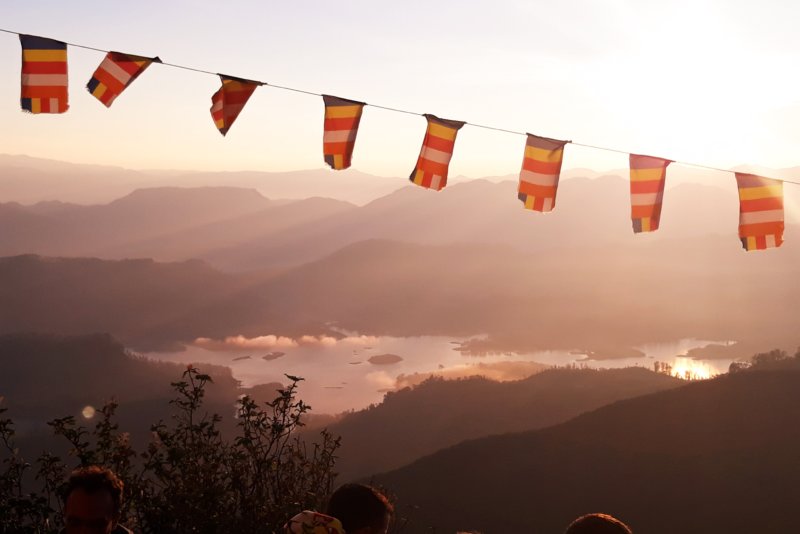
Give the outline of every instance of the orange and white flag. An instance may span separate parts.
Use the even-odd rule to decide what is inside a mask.
[[[783,181],[742,173],[735,173],[740,201],[739,235],[743,248],[748,251],[780,247],[783,242],[784,222],[783,189]]]
[[[108,52],[106,56],[94,73],[87,85],[87,90],[108,108],[114,101],[152,62],[162,62],[158,57],[149,58],[116,52]]]
[[[429,189],[440,190],[446,186],[450,161],[452,157],[455,142],[458,130],[466,123],[462,122],[442,119],[426,113],[428,125],[416,166],[409,178],[412,183]]]
[[[656,231],[659,227],[663,199],[667,166],[673,161],[650,156],[630,154],[630,178],[631,214],[633,229],[635,233]]]
[[[258,86],[262,85],[262,83],[223,75],[219,75],[222,83],[221,87],[212,97],[212,101],[211,114],[216,126],[222,135],[225,136],[252,94]]]
[[[325,110],[323,144],[324,161],[334,170],[342,170],[350,167],[356,138],[361,117],[365,104],[363,103],[327,95],[323,95]]]
[[[57,114],[66,112],[69,106],[68,97],[67,44],[63,42],[36,36],[19,34],[22,51],[21,90],[21,108],[25,111],[35,114]]]
[[[519,200],[523,202],[525,208],[541,212],[548,212],[554,209],[563,158],[564,145],[569,142],[551,139],[528,134],[526,142],[524,157],[519,177],[518,196]]]

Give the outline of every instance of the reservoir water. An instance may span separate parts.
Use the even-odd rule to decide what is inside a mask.
[[[494,366],[500,369],[495,375],[503,379],[523,378],[536,370],[534,365],[504,365],[503,362],[535,362],[548,365],[584,364],[594,368],[615,368],[633,366],[652,368],[655,361],[667,362],[677,369],[689,364],[697,373],[716,374],[727,371],[730,360],[716,360],[696,362],[680,357],[690,349],[718,342],[685,338],[672,343],[652,344],[636,347],[646,355],[638,358],[587,360],[585,355],[574,351],[543,351],[525,354],[507,353],[473,356],[465,355],[457,350],[464,339],[436,336],[404,337],[350,335],[339,340],[327,339],[270,348],[259,347],[189,346],[185,352],[145,353],[148,358],[187,364],[211,363],[230,367],[234,376],[245,386],[274,382],[286,383],[285,374],[303,377],[300,389],[300,398],[310,405],[315,413],[333,413],[362,408],[381,401],[386,392],[400,385],[408,383],[408,376],[417,373],[435,373],[450,377],[465,376],[471,374],[489,374]],[[401,359],[384,355],[397,355]]]

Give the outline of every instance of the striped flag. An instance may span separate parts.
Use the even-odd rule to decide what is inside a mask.
[[[655,231],[659,228],[667,166],[673,161],[655,157],[630,154],[630,174],[631,214],[634,233]]]
[[[554,209],[557,190],[562,164],[564,147],[568,142],[527,134],[523,163],[519,178],[518,197],[523,203],[525,208],[541,212],[548,212]]]
[[[224,137],[227,133],[248,100],[257,87],[263,84],[258,82],[221,75],[219,75],[222,83],[221,87],[212,97],[212,101],[211,114],[216,126]]]
[[[426,133],[416,167],[409,178],[411,182],[423,187],[433,189],[438,191],[446,187],[449,163],[451,159],[458,130],[466,123],[464,122],[441,119],[429,114],[425,114],[428,124]]]
[[[332,169],[337,170],[347,169],[351,165],[352,155],[363,108],[365,104],[360,102],[349,100],[323,94],[325,109],[323,145],[324,160]]]
[[[783,242],[784,221],[783,200],[783,182],[772,179],[744,173],[735,173],[740,201],[739,235],[744,249],[748,251],[780,247]]]
[[[86,86],[88,91],[107,107],[110,107],[114,100],[153,62],[162,62],[159,58],[149,58],[115,52],[109,52],[96,70]]]
[[[21,109],[35,114],[44,113],[65,113],[68,108],[67,58],[67,43],[41,37],[19,34],[22,50],[21,95]]]

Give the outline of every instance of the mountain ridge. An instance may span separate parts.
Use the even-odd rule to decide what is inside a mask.
[[[543,430],[476,439],[445,449],[400,469],[374,478],[376,482],[392,488],[411,521],[410,532],[424,532],[429,526],[451,531],[457,529],[477,529],[488,534],[507,532],[557,532],[580,514],[600,510],[622,517],[635,531],[663,533],[781,532],[791,530],[795,522],[793,505],[800,493],[793,481],[800,471],[795,452],[800,440],[800,432],[793,423],[800,414],[800,372],[758,372],[736,374],[617,402]]]
[[[361,478],[400,467],[416,459],[465,440],[492,435],[547,427],[567,420],[581,413],[618,400],[684,385],[680,380],[640,368],[608,370],[576,369],[544,369],[528,378],[510,382],[498,382],[481,377],[452,380],[435,379],[426,381],[416,386],[388,393],[382,403],[360,411],[348,413],[328,426],[328,430],[343,437],[337,467],[343,481]]]

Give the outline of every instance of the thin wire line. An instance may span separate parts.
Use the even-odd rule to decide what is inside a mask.
[[[266,82],[265,85],[271,87],[275,88],[294,92],[321,97],[322,94],[304,90],[283,86],[271,84]]]
[[[424,116],[424,114],[419,113],[400,109],[389,107],[373,104],[366,104],[370,106],[370,107],[382,109],[394,112],[402,113],[419,116]]]
[[[610,148],[581,143],[577,142],[571,142],[572,145],[595,149],[624,154],[630,154],[630,152],[617,149]]]
[[[158,64],[166,66],[177,68],[185,70],[190,71],[217,76],[219,74],[209,71],[180,65],[166,62],[162,62]],[[258,83],[263,83],[262,81]]]
[[[306,90],[273,84],[251,79],[247,79],[261,85],[288,91],[320,97],[322,94]],[[487,130],[500,132],[523,136],[527,136],[529,134],[508,129],[473,123],[465,122],[466,125]],[[592,149],[623,154],[631,154],[631,152],[597,145],[568,141],[571,144]],[[694,163],[675,160],[670,160],[671,162],[686,166],[701,168],[726,173],[736,173],[736,171]],[[220,74],[210,71],[162,61],[157,63],[165,66],[216,76]],[[420,116],[425,114],[391,107],[365,103],[371,107],[394,112]],[[61,41],[70,46],[105,53],[110,51],[84,45]],[[769,178],[774,180],[800,186],[800,181],[778,178]],[[0,28],[0,32],[17,35],[24,35],[18,32]]]
[[[67,45],[79,48],[81,48],[100,52],[107,53],[109,51],[97,48],[84,45],[77,44],[64,41],[60,41]],[[26,34],[21,34],[21,33],[0,28],[0,32],[18,35],[28,35]]]
[[[738,172],[730,169],[725,169],[696,163],[664,158],[673,163],[685,166],[689,166],[699,168],[725,173],[735,174]],[[631,154],[630,152],[611,148],[591,145],[575,142],[571,142],[573,145],[623,154]],[[795,185],[800,185],[800,181],[794,181],[789,179],[775,178],[771,178],[771,179]],[[759,176],[766,177],[766,176],[759,175]]]
[[[477,124],[466,122],[465,124],[475,127],[490,130],[502,132],[517,135],[523,136],[527,136],[527,133],[519,132],[502,128],[495,127]]]

